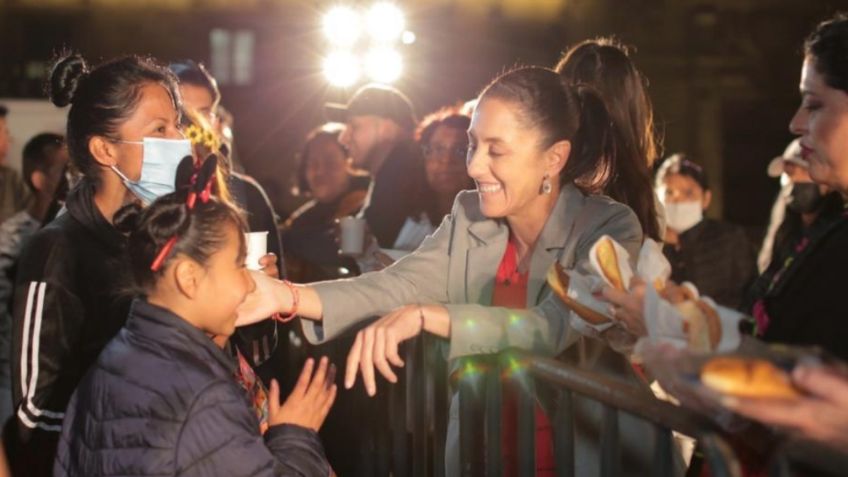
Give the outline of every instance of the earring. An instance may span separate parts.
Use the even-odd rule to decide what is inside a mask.
[[[552,191],[552,186],[548,175],[546,174],[543,179],[541,190],[542,193],[547,195],[551,193]]]

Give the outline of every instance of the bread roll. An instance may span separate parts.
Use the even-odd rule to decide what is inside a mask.
[[[627,290],[623,280],[621,272],[619,268],[618,259],[614,244],[610,238],[604,237],[599,242],[597,246],[597,260],[602,272],[604,276],[613,287],[623,291]]]
[[[708,387],[721,393],[736,396],[750,398],[792,399],[798,398],[800,394],[792,385],[788,374],[770,362],[762,359],[751,359],[732,357],[716,357],[707,362],[702,369],[700,375],[702,383]]]
[[[580,303],[572,298],[568,294],[568,290],[570,282],[570,278],[559,263],[554,263],[547,275],[547,282],[551,288],[563,303],[573,311],[581,318],[587,322],[593,324],[602,324],[610,322],[610,319],[598,312]]]
[[[706,303],[700,300],[687,300],[683,301],[677,301],[674,305],[677,310],[684,318],[682,325],[682,330],[687,337],[689,349],[698,352],[709,352],[715,350],[722,337],[721,323],[717,312],[710,306]]]

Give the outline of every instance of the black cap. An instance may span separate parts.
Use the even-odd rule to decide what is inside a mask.
[[[356,91],[347,104],[333,103],[325,103],[325,111],[328,121],[345,122],[352,116],[372,115],[392,120],[401,127],[408,130],[413,130],[417,122],[411,102],[403,93],[393,87],[377,84],[368,84]]]

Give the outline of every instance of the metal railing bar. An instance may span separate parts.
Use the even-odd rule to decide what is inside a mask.
[[[563,389],[558,399],[557,405],[552,424],[554,429],[554,454],[556,466],[556,473],[558,477],[574,477],[575,473],[575,455],[574,448],[575,444],[574,433],[573,400],[572,394],[568,389]]]
[[[620,456],[618,410],[611,406],[604,404],[602,414],[602,432],[600,437],[601,443],[601,457],[600,468],[602,477],[615,477],[619,475]]]
[[[536,474],[536,396],[534,380],[523,376],[518,376],[513,381],[518,387],[517,412],[518,416],[517,427],[517,445],[518,469],[519,475],[525,476],[532,476]]]
[[[524,363],[531,373],[544,381],[558,384],[587,397],[652,422],[666,429],[673,429],[684,434],[695,437],[706,430],[712,430],[717,427],[710,421],[688,410],[657,399],[651,394],[627,384],[553,360],[545,358],[529,358],[524,354]]]

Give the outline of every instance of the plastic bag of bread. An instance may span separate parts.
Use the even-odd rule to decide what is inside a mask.
[[[717,305],[711,298],[697,296],[697,290],[689,286],[669,287],[659,291],[651,287],[646,287],[644,306],[645,325],[648,331],[647,339],[687,348],[696,353],[724,352],[731,351],[739,346],[741,339],[739,324],[744,317],[740,312]]]
[[[671,275],[671,265],[665,256],[662,252],[662,246],[658,243],[650,238],[646,238],[640,250],[637,265],[637,270],[636,274],[646,283],[653,285],[655,289],[660,290],[664,289],[668,280]]]

